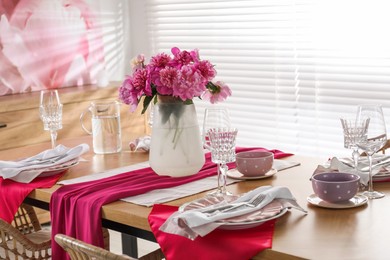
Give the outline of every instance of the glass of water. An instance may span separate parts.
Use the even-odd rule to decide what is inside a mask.
[[[43,122],[44,126],[44,130],[50,131],[52,148],[54,149],[56,145],[57,135],[57,130],[62,129],[62,111],[63,105],[61,104],[57,90],[42,90],[40,94],[40,104],[39,109],[40,117]]]

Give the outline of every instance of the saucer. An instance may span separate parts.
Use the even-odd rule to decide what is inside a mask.
[[[342,209],[358,207],[364,205],[368,202],[368,198],[366,196],[362,195],[355,195],[354,197],[347,201],[338,203],[333,203],[325,201],[319,198],[316,194],[311,194],[307,199],[307,201],[311,204],[319,207],[337,209]]]
[[[227,173],[227,176],[233,179],[246,180],[255,180],[260,179],[267,178],[271,177],[277,173],[277,170],[273,168],[264,175],[256,176],[245,176],[239,172],[235,167],[234,169],[230,169]]]

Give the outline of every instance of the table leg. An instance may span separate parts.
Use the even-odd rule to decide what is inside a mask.
[[[138,258],[138,253],[137,238],[131,235],[125,234],[126,233],[121,233],[122,247],[122,253],[130,256],[136,258]]]

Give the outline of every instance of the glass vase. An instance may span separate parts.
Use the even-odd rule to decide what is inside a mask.
[[[186,176],[198,173],[204,164],[205,160],[199,127],[197,119],[196,110],[194,104],[184,104],[181,100],[171,97],[164,97],[159,97],[159,102],[154,106],[150,152],[149,159],[151,168],[159,175],[166,175],[174,177]]]

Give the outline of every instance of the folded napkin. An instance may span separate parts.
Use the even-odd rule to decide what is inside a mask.
[[[138,150],[144,152],[148,152],[150,148],[151,137],[147,135],[139,138],[137,138],[129,143],[130,150],[134,152]]]
[[[170,260],[183,260],[181,259],[192,260],[205,259],[244,260],[251,259],[257,254],[263,250],[272,247],[272,240],[276,219],[265,222],[261,225],[249,229],[235,230],[228,230],[218,229],[203,237],[199,237],[194,240],[160,231],[160,226],[173,214],[179,209],[173,206],[155,204],[148,218],[152,231],[166,258]]]
[[[304,209],[300,207],[288,188],[282,187],[262,186],[245,194],[230,202],[223,201],[219,204],[204,208],[192,209],[184,211],[179,211],[171,215],[169,219],[161,226],[161,230],[168,233],[180,235],[194,240],[199,235],[203,237],[224,224],[223,220],[258,211],[276,199],[283,201],[284,208],[295,208],[306,213]],[[234,210],[225,211],[212,211],[212,213],[204,212],[211,210],[216,209],[222,206],[236,205],[242,203],[249,203],[253,197],[263,194],[266,196],[257,206],[242,206],[238,207]],[[275,212],[276,215],[279,212]]]
[[[42,173],[46,171],[51,171],[60,168],[64,167],[69,166],[68,163],[74,164],[78,157],[83,154],[89,150],[89,146],[86,144],[81,144],[77,146],[72,148],[68,148],[62,145],[59,145],[53,149],[46,150],[36,155],[22,160],[16,161],[0,161],[0,177],[1,177],[23,183],[29,183]]]
[[[54,175],[46,177],[39,177],[35,179],[29,183],[20,183],[9,179],[5,180],[0,176],[0,218],[4,220],[9,223],[11,223],[18,209],[30,192],[37,188],[48,188],[52,187],[65,172],[65,170]]]
[[[52,253],[53,259],[67,259],[67,254],[54,241],[55,234],[60,233],[68,235],[97,246],[103,247],[103,238],[101,228],[101,207],[108,203],[127,197],[145,193],[151,190],[173,187],[204,178],[215,175],[217,171],[216,164],[212,162],[210,153],[206,153],[206,161],[200,172],[194,175],[183,177],[160,176],[153,172],[151,168],[137,170],[94,181],[62,186],[51,195],[50,208],[52,224]],[[273,150],[276,159],[290,155],[277,150]],[[263,149],[264,148],[237,148],[236,152]],[[235,164],[232,163],[227,165],[231,167]]]
[[[358,171],[354,168],[352,160],[341,158],[339,159],[334,157],[323,165],[318,165],[313,174],[313,175],[324,172],[342,172],[354,174],[360,176],[360,181],[362,185],[367,185],[369,181],[369,173],[367,169],[368,163],[364,157],[365,161],[360,158],[358,166]],[[389,165],[379,165],[387,158],[379,159],[382,157],[373,160],[373,168],[372,172],[373,176],[379,174],[384,171],[389,171],[385,167]],[[378,163],[378,167],[374,165]]]

